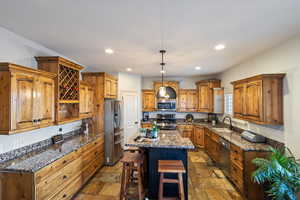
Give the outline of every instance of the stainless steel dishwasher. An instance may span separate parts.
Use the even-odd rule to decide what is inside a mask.
[[[220,168],[223,172],[225,176],[229,177],[230,175],[230,142],[222,138],[220,138],[220,155],[219,166]]]

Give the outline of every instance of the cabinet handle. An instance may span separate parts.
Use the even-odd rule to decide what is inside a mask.
[[[66,159],[65,161],[64,159],[63,164],[67,163]]]
[[[66,179],[68,177],[65,175],[64,174],[63,179]]]
[[[67,197],[66,193],[65,195],[64,193],[63,198]]]

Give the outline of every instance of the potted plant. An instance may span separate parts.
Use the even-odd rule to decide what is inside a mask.
[[[266,192],[272,199],[279,200],[297,200],[296,194],[300,191],[300,167],[299,163],[288,148],[283,148],[279,149],[270,147],[270,152],[269,156],[265,159],[266,158],[255,158],[252,162],[258,167],[256,171],[253,172],[252,177],[254,181],[259,184],[266,184],[268,188]]]

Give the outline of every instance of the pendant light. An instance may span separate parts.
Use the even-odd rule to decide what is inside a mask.
[[[161,66],[161,88],[160,86],[159,91],[157,95],[159,95],[156,97],[161,98],[165,98],[167,97],[167,93],[166,88],[164,85],[164,72],[165,74],[164,67],[165,66],[164,59],[164,55],[166,52],[166,50],[162,50],[158,51],[161,53],[161,58],[162,60],[160,64]]]
[[[160,64],[161,66],[161,86],[157,94],[157,98],[161,98],[165,99],[168,98],[167,92],[167,88],[164,85],[164,78],[165,70],[164,68],[165,64],[164,59],[164,55],[166,52],[163,47],[164,45],[163,25],[163,0],[161,0],[160,13],[160,24],[161,42],[161,47],[162,49],[158,52],[161,53],[161,58],[162,60]]]

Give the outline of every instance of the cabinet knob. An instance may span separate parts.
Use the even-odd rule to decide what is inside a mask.
[[[65,175],[64,174],[63,179],[66,179],[68,177]]]

